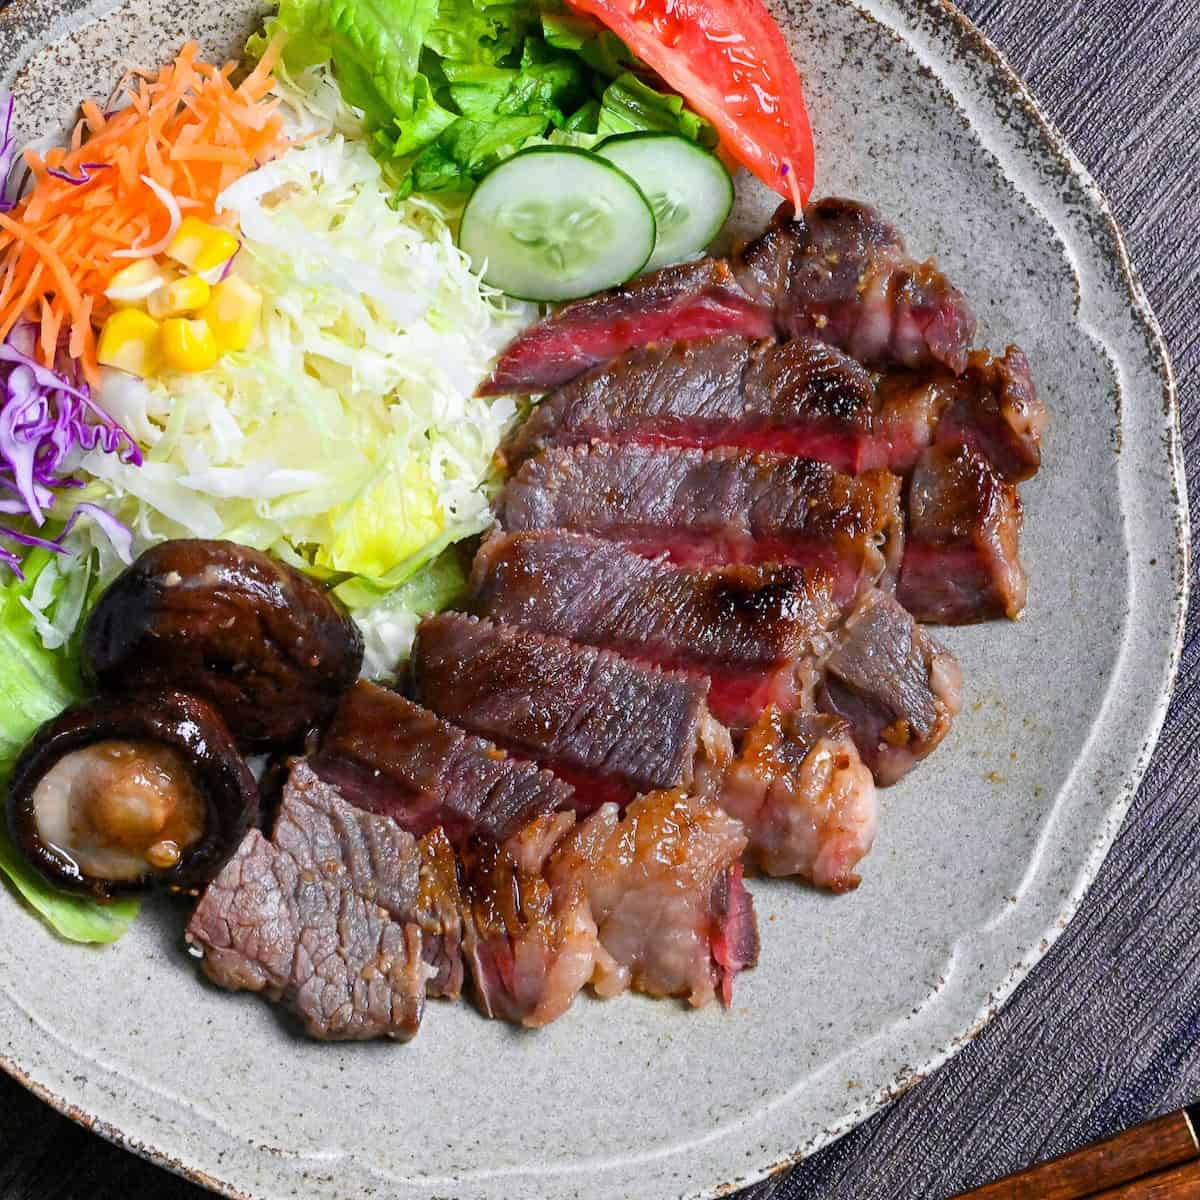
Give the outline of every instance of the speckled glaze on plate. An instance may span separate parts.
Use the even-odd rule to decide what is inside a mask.
[[[966,674],[966,708],[947,743],[928,764],[885,795],[882,833],[856,894],[832,899],[779,881],[754,884],[764,941],[761,967],[739,979],[733,1011],[691,1014],[648,1000],[580,1001],[562,1021],[536,1035],[481,1020],[470,1007],[433,1004],[414,1044],[321,1047],[297,1040],[265,1005],[204,986],[181,951],[182,912],[157,907],[118,946],[99,952],[61,944],[0,890],[0,1063],[54,1105],[107,1137],[232,1196],[592,1200],[712,1196],[733,1190],[816,1149],[921,1077],[976,1033],[1064,927],[1118,829],[1158,733],[1177,660],[1186,598],[1187,529],[1173,384],[1163,345],[1102,197],[995,52],[955,10],[934,0],[793,0],[776,8],[806,79],[819,150],[818,194],[842,193],[874,201],[969,293],[989,347],[1017,341],[1027,350],[1053,417],[1042,474],[1023,488],[1031,604],[1021,623],[948,632]],[[248,0],[19,0],[0,15],[0,74],[15,87],[29,136],[63,123],[80,96],[103,97],[127,64],[153,65],[195,35],[213,55],[233,50],[255,16]],[[762,222],[772,199],[743,185],[737,218],[747,229]]]

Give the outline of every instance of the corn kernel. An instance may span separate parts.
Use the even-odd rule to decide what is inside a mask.
[[[220,266],[231,258],[238,249],[238,241],[231,233],[193,217],[185,217],[166,251],[167,256],[182,264],[194,272],[202,273]]]
[[[162,351],[164,360],[169,367],[184,372],[198,372],[212,367],[218,360],[220,351],[212,331],[204,320],[175,317],[162,322]]]
[[[232,275],[212,288],[212,298],[200,314],[211,328],[222,351],[243,351],[249,343],[259,322],[263,302],[261,294],[253,287],[238,277]]]
[[[200,310],[208,303],[211,293],[210,285],[198,275],[193,274],[166,283],[148,298],[146,307],[149,314],[157,319],[182,315]]]
[[[137,260],[116,273],[110,281],[104,294],[113,303],[120,306],[137,305],[142,303],[167,281],[167,277],[160,266],[151,258]]]
[[[159,323],[145,313],[135,308],[126,308],[114,312],[105,323],[98,343],[97,356],[99,362],[143,377],[153,374],[160,362],[161,344],[161,331]]]

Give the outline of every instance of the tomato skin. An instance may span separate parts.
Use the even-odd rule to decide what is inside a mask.
[[[568,0],[569,6],[600,21],[624,41],[635,54],[714,125],[732,156],[771,188],[792,201],[798,212],[811,194],[814,176],[814,147],[800,79],[781,31],[761,0]]]

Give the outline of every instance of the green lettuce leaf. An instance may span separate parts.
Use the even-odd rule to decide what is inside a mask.
[[[118,899],[104,904],[54,890],[19,854],[5,831],[0,836],[0,870],[33,910],[58,934],[65,939],[80,943],[103,944],[114,942],[124,934],[137,916],[140,906],[139,900],[131,898]]]
[[[489,65],[509,64],[518,54],[527,36],[539,27],[536,8],[528,4],[499,3],[491,4],[477,0],[440,0],[435,18],[425,38],[425,46],[441,59],[464,64]]]
[[[411,594],[397,595],[406,585],[413,584],[431,570],[445,571],[440,565],[446,557],[455,558],[453,548],[456,544],[481,532],[492,522],[490,516],[477,521],[457,523],[447,528],[441,535],[380,578],[371,580],[358,575],[339,583],[332,591],[347,607],[356,612],[383,602],[395,602],[401,607],[405,607]],[[433,587],[436,592],[442,585],[436,582]]]
[[[444,63],[450,95],[462,115],[475,121],[486,122],[501,117],[520,115],[544,115],[556,128],[565,125],[568,115],[587,100],[587,76],[578,61],[562,55],[555,55],[544,61],[531,61],[519,68],[501,68],[488,65]]]
[[[663,132],[681,135],[708,148],[714,148],[719,140],[715,129],[708,121],[687,109],[682,98],[676,95],[660,93],[628,72],[617,77],[604,91],[596,131],[603,136],[632,132]]]
[[[291,71],[330,61],[346,101],[362,110],[370,123],[383,127],[412,116],[415,107],[414,88],[422,48],[440,8],[437,0],[281,0],[278,15],[267,24],[267,37],[281,32],[287,35],[283,61]]]
[[[280,0],[279,13],[268,22],[266,33],[247,45],[251,53],[260,53],[271,35],[285,33],[284,62],[291,71],[329,62],[346,101],[364,112],[372,150],[400,197],[416,192],[466,194],[488,169],[524,147],[545,142],[590,147],[615,132],[654,131],[678,133],[711,147],[718,141],[711,125],[686,108],[680,96],[658,92],[634,73],[640,66],[621,40],[591,19],[555,9],[555,0],[524,0]]]
[[[493,166],[515,153],[531,138],[541,135],[547,127],[547,119],[542,115],[504,117],[487,122],[461,117],[416,157],[411,167],[412,186],[416,192],[459,192],[467,190]]]
[[[542,27],[546,42],[552,47],[573,53],[594,70],[611,79],[628,71],[637,64],[637,60],[618,37],[598,23],[585,16],[567,13],[546,12],[542,16]]]
[[[0,589],[0,781],[6,781],[17,756],[37,728],[82,695],[75,653],[46,651],[35,631],[28,611],[22,603],[53,556],[46,550],[35,550],[25,558],[25,581],[12,580]],[[0,870],[35,912],[62,937],[76,942],[105,943],[119,939],[137,914],[137,900],[121,900],[105,905],[53,889],[21,856],[11,841],[6,822],[0,822]]]

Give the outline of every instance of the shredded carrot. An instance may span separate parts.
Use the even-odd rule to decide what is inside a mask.
[[[235,64],[212,65],[197,59],[198,45],[189,42],[174,61],[153,74],[132,71],[122,81],[114,111],[106,113],[93,101],[85,101],[68,147],[25,155],[34,185],[12,213],[0,213],[0,339],[22,318],[39,323],[38,348],[42,359],[51,365],[64,337],[91,383],[99,379],[93,317],[106,315],[103,293],[113,275],[130,261],[113,255],[132,246],[153,244],[168,230],[169,214],[147,180],[172,193],[183,212],[212,221],[217,197],[231,182],[287,149],[277,102],[268,98],[282,43],[274,41],[250,74],[236,88],[231,80]],[[88,180],[75,185],[47,173],[53,168]]]

